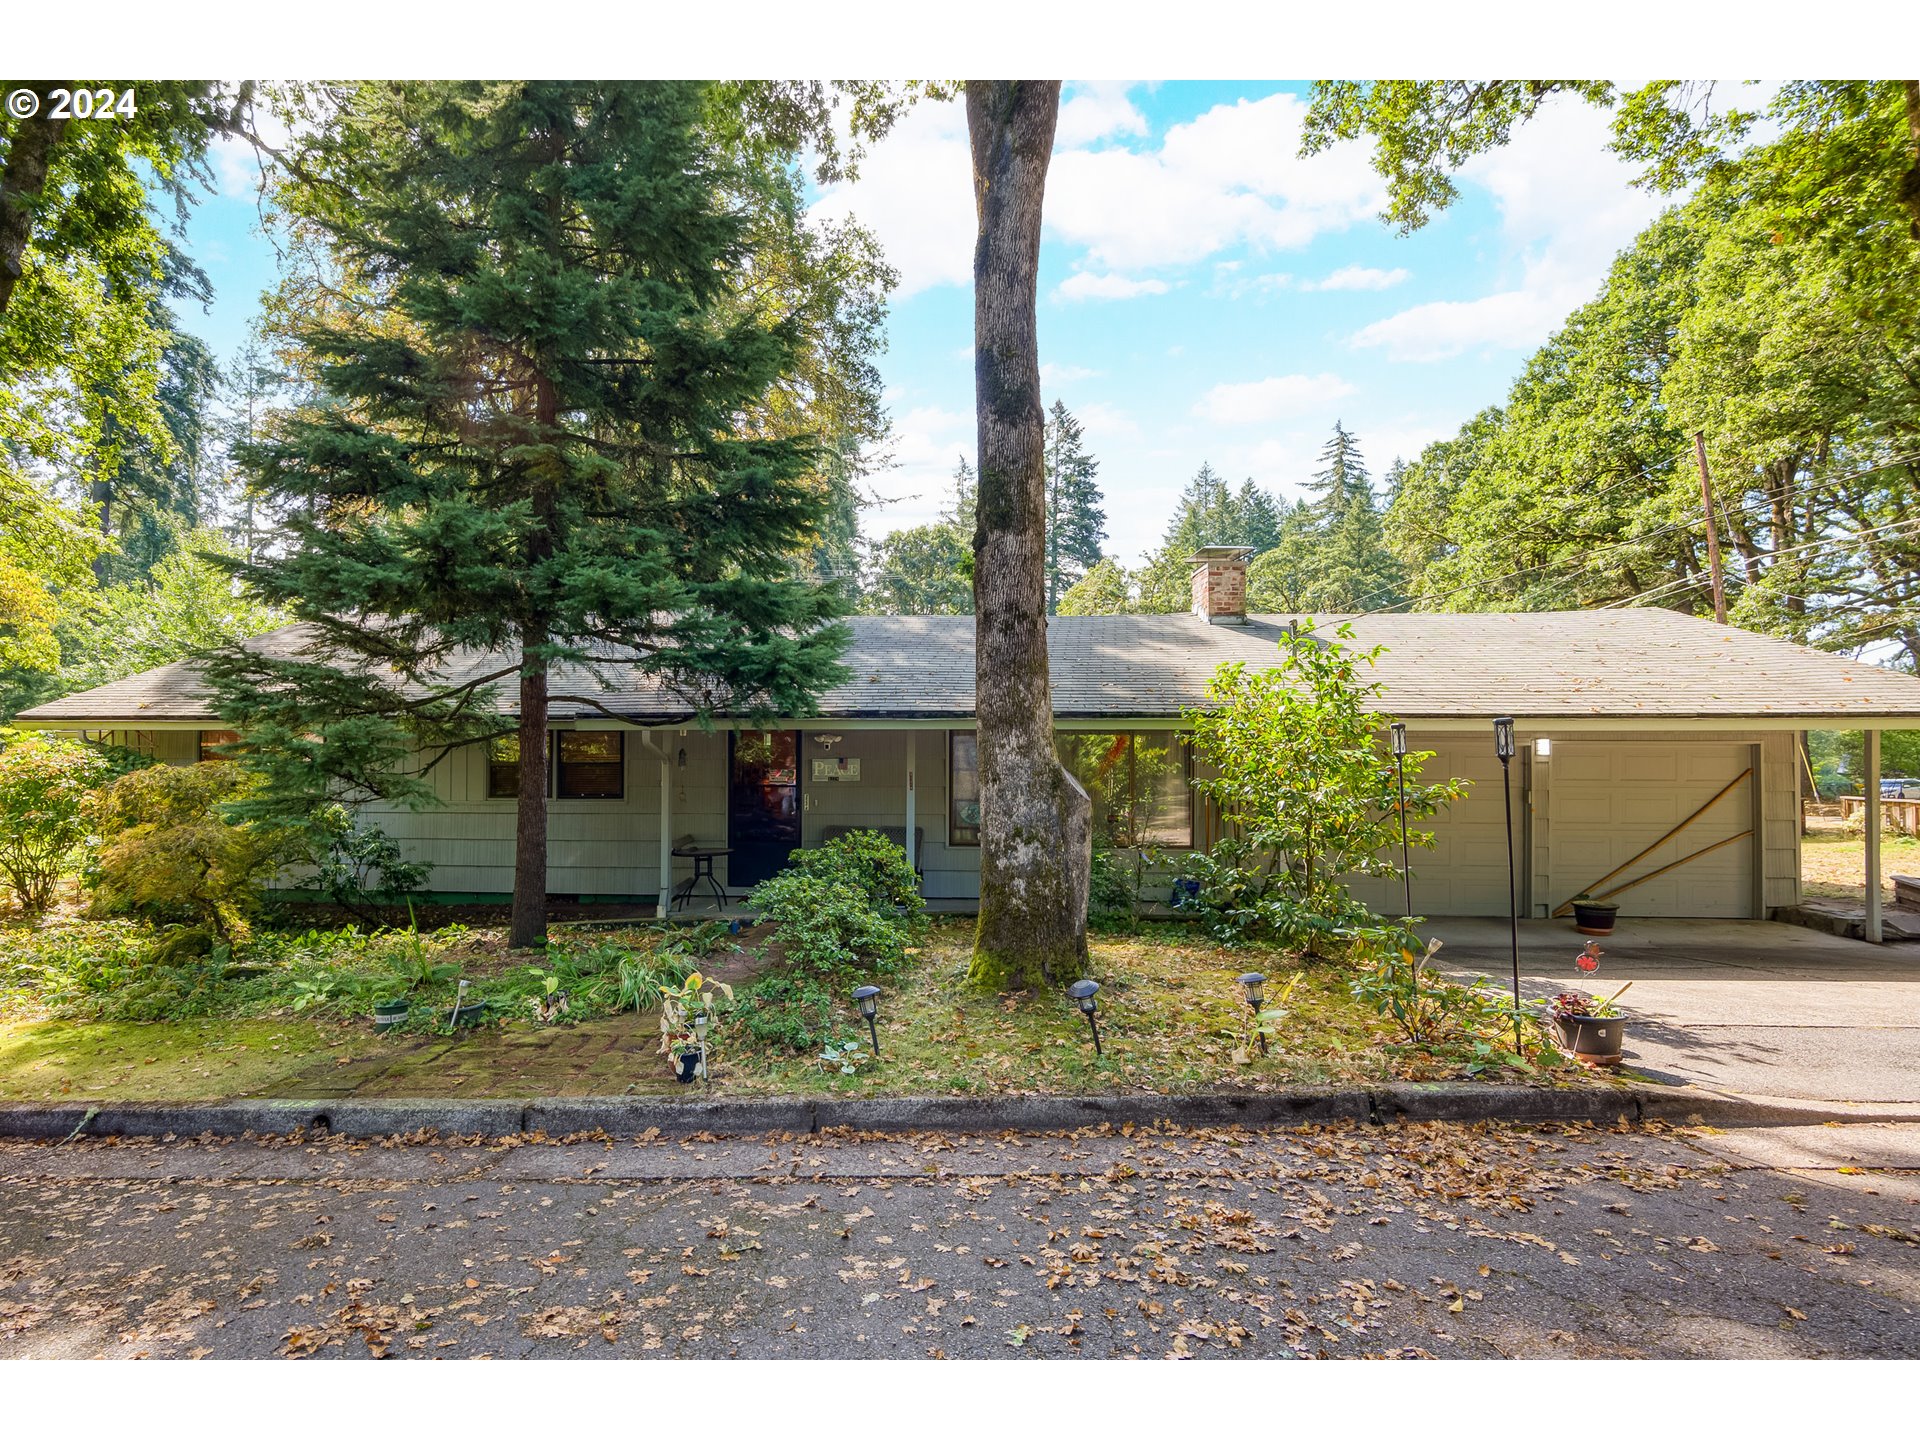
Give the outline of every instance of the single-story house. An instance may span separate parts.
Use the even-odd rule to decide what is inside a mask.
[[[1920,679],[1660,608],[1570,612],[1312,615],[1320,637],[1350,622],[1356,647],[1385,647],[1373,676],[1384,684],[1383,709],[1407,723],[1411,748],[1437,752],[1426,772],[1471,780],[1469,795],[1432,823],[1438,848],[1414,854],[1413,905],[1426,916],[1507,914],[1507,824],[1491,718],[1514,716],[1519,740],[1512,775],[1521,914],[1543,916],[1576,894],[1625,886],[1615,897],[1627,916],[1768,918],[1799,901],[1801,732],[1836,728],[1868,731],[1867,807],[1878,811],[1877,730],[1920,727]],[[583,672],[556,676],[552,689],[597,701],[553,705],[549,888],[558,897],[657,903],[693,874],[691,860],[670,853],[689,844],[728,851],[710,863],[729,897],[776,871],[795,847],[814,847],[847,827],[886,828],[910,846],[929,899],[957,909],[977,897],[979,800],[974,747],[974,641],[972,617],[865,617],[852,620],[851,679],[820,697],[817,712],[765,725],[721,714],[703,726],[680,697],[631,674],[609,687]],[[1063,755],[1096,799],[1097,823],[1116,847],[1167,850],[1209,845],[1220,833],[1219,816],[1188,784],[1194,770],[1180,721],[1223,662],[1272,667],[1291,616],[1245,614],[1245,554],[1223,546],[1197,556],[1189,614],[1057,617],[1048,622],[1052,691]],[[444,898],[503,899],[511,892],[516,766],[512,740],[458,752],[431,771],[437,807],[369,813],[415,858],[433,863],[429,889]],[[20,721],[131,745],[172,763],[192,763],[229,736],[209,707],[190,662],[176,663],[33,708]],[[1401,906],[1396,880],[1356,879],[1355,892],[1386,914]],[[291,626],[256,643],[297,648],[302,631]],[[1869,934],[1877,936],[1878,885],[1869,886]]]

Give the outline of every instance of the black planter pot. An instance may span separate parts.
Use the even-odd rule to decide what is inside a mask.
[[[1587,901],[1575,901],[1573,907],[1577,931],[1581,933],[1596,935],[1612,934],[1619,906],[1611,902]]]
[[[1621,1063],[1625,1024],[1621,1017],[1564,1015],[1556,1017],[1563,1046],[1583,1062],[1596,1065],[1617,1065]]]
[[[378,1002],[373,1009],[373,1022],[377,1030],[386,1030],[399,1025],[407,1019],[410,1008],[410,1002],[404,999]]]
[[[697,1077],[701,1058],[699,1049],[687,1049],[679,1052],[677,1056],[678,1066],[676,1077],[681,1084],[692,1084]]]
[[[454,1021],[455,1028],[464,1029],[477,1027],[485,1023],[492,1017],[492,1002],[483,1000],[460,1007]]]

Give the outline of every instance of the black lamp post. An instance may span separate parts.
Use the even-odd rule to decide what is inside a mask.
[[[857,1005],[859,1012],[868,1024],[876,1061],[879,1057],[876,1020],[877,1014],[877,999],[881,992],[879,987],[871,985],[863,985],[854,990],[853,997]]]
[[[1261,1007],[1266,976],[1259,972],[1249,972],[1238,977],[1238,983],[1244,987],[1249,1007],[1256,1017],[1255,1028],[1261,1052],[1264,1056],[1269,1053],[1268,1041],[1263,1029],[1258,1026],[1257,1017]]]
[[[1090,979],[1075,981],[1068,989],[1068,995],[1076,1001],[1081,1012],[1086,1016],[1092,1035],[1097,1057],[1101,1055],[1102,1051],[1096,1016],[1097,1004],[1096,995],[1100,988],[1099,983]]]
[[[1499,717],[1493,721],[1496,751],[1502,765],[1509,869],[1510,920],[1514,1033],[1516,1054],[1521,1051],[1521,1006],[1518,949],[1517,900],[1517,876],[1514,845],[1510,778],[1510,763],[1515,753],[1514,720],[1510,717]]]
[[[1405,722],[1394,721],[1390,726],[1392,752],[1396,759],[1402,856],[1402,868],[1404,893],[1403,918],[1411,919],[1411,882],[1405,782],[1405,758],[1408,750]]]

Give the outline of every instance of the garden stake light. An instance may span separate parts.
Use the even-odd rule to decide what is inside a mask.
[[[1510,762],[1515,752],[1514,722],[1511,717],[1499,717],[1493,721],[1497,756],[1502,764],[1509,868],[1509,886],[1514,1038],[1516,1055],[1521,1052],[1521,1004],[1518,949],[1517,901],[1517,875],[1515,863],[1510,780]]]
[[[1407,752],[1406,724],[1395,720],[1390,726],[1392,751],[1395,756],[1398,781],[1399,817],[1402,847],[1402,868],[1404,892],[1403,918],[1411,919],[1411,882],[1405,784],[1405,759]]]
[[[708,1080],[707,1049],[707,1035],[711,1017],[704,1009],[695,1013],[692,1020],[698,1052],[698,1073],[704,1085]]]
[[[1264,987],[1267,977],[1260,972],[1249,972],[1238,977],[1238,983],[1244,987],[1249,1007],[1256,1018],[1255,1028],[1261,1052],[1264,1056],[1269,1053],[1268,1041],[1263,1029],[1259,1027],[1257,1019],[1262,1003]]]
[[[469,981],[463,978],[458,983],[456,1000],[448,1022],[450,1030],[457,1028],[459,1017],[464,1004],[469,987]]]
[[[1081,1012],[1086,1016],[1092,1035],[1097,1057],[1101,1056],[1102,1051],[1096,1016],[1097,1004],[1096,995],[1100,988],[1099,983],[1089,978],[1074,982],[1068,989],[1068,994],[1076,1001]]]
[[[864,985],[853,991],[853,997],[857,1004],[859,1012],[868,1023],[874,1056],[877,1062],[879,1056],[876,1021],[877,1013],[877,1000],[880,993],[880,986]]]

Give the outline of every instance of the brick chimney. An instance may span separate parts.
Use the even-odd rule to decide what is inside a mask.
[[[1254,551],[1249,546],[1206,546],[1198,549],[1189,557],[1193,568],[1191,580],[1191,608],[1193,613],[1212,624],[1247,624],[1246,594],[1248,562]]]

